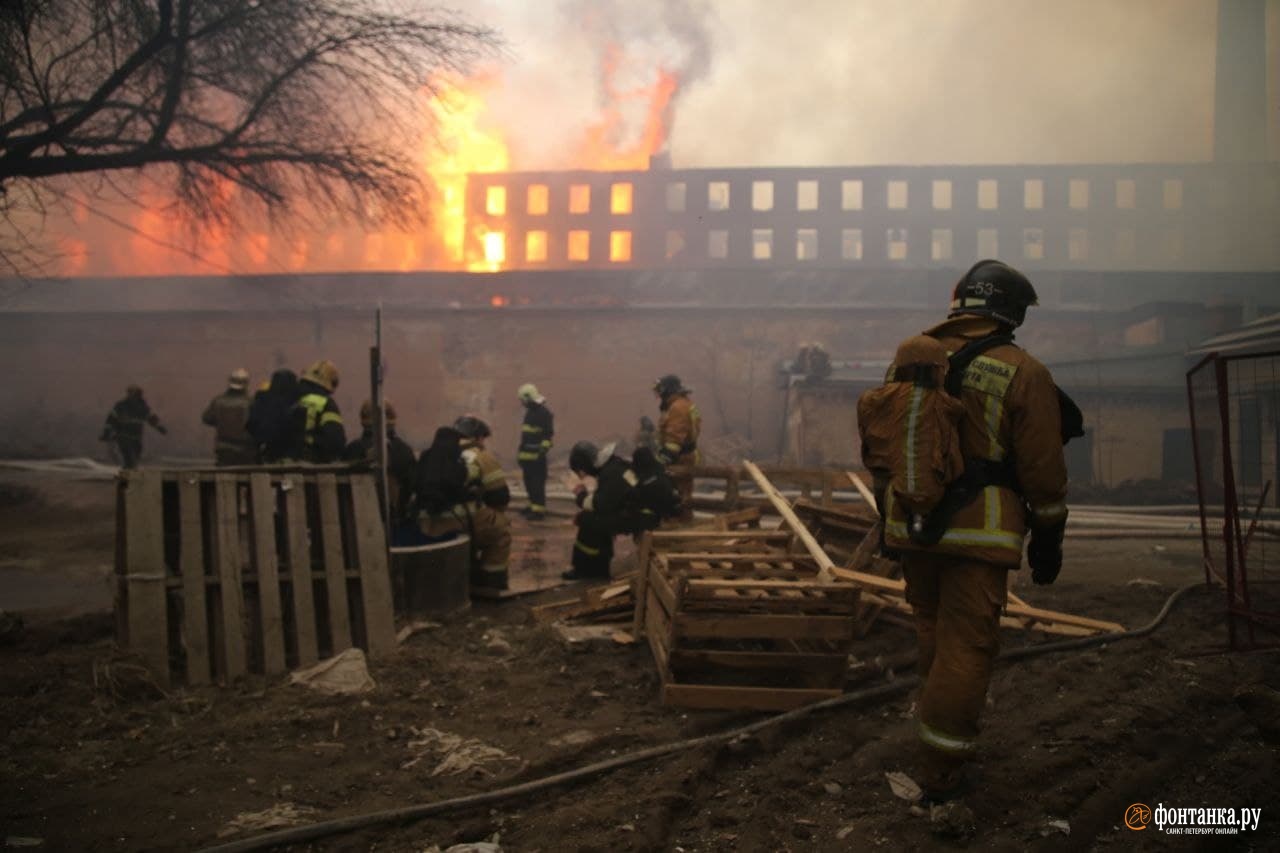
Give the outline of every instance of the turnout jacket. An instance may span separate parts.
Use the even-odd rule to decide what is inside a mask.
[[[341,460],[347,444],[343,421],[337,404],[325,388],[303,379],[299,384],[300,396],[293,410],[295,438],[299,458],[310,463],[329,463]]]
[[[202,414],[202,423],[215,427],[215,450],[239,452],[256,450],[255,442],[247,427],[251,402],[245,390],[229,389],[223,393],[213,398]]]
[[[553,414],[544,403],[530,402],[526,407],[516,459],[520,462],[532,462],[546,456],[553,444],[554,428]]]
[[[127,443],[141,445],[144,426],[148,424],[162,432],[159,417],[153,413],[148,403],[141,397],[126,396],[115,404],[108,414],[104,426],[104,437]]]
[[[1024,538],[1029,528],[1048,529],[1066,522],[1067,481],[1057,389],[1047,368],[1015,344],[1000,344],[975,357],[964,372],[960,400],[964,408],[960,429],[960,447],[966,463],[1003,464],[1011,474],[1007,484],[985,486],[978,495],[955,514],[941,540],[933,546],[918,546],[909,539],[906,511],[894,501],[891,489],[885,493],[885,543],[896,549],[959,555],[1012,568],[1020,567]],[[938,339],[951,354],[970,341],[996,334],[1001,327],[996,321],[980,316],[957,316],[923,332]]]
[[[666,464],[697,464],[697,443],[700,432],[701,418],[697,408],[685,393],[677,393],[664,400],[658,431],[659,458]]]
[[[486,448],[472,446],[465,449],[461,455],[467,467],[467,488],[484,505],[494,509],[503,510],[510,502],[510,493],[502,467],[496,456]]]
[[[589,494],[583,493],[577,500],[579,506],[585,511],[593,513],[605,524],[616,532],[628,532],[637,524],[635,505],[635,489],[638,483],[638,478],[627,461],[617,456],[611,456],[596,474],[596,489]]]

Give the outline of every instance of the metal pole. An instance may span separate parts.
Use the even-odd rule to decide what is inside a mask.
[[[382,511],[385,539],[389,547],[391,534],[389,497],[387,479],[387,436],[385,410],[385,403],[382,392],[383,375],[381,349],[381,305],[380,302],[375,312],[374,343],[370,350],[371,406],[373,411],[373,460]]]

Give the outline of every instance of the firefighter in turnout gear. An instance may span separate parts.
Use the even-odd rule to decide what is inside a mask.
[[[145,400],[142,387],[130,384],[126,390],[126,396],[115,404],[107,416],[100,440],[114,442],[119,452],[123,469],[133,469],[138,466],[142,450],[144,425],[149,425],[162,434],[167,434],[167,430]]]
[[[385,422],[386,450],[387,497],[391,508],[390,512],[392,545],[397,546],[418,544],[415,535],[417,527],[413,504],[416,469],[416,456],[411,446],[399,436],[396,429],[397,413],[391,401],[384,398],[383,405]],[[374,407],[371,400],[365,400],[360,408],[361,435],[347,445],[344,454],[346,461],[374,463]]]
[[[462,437],[462,458],[467,468],[468,509],[470,517],[474,558],[471,573],[471,586],[492,590],[505,590],[508,586],[508,568],[512,539],[506,509],[510,502],[510,492],[501,465],[493,453],[486,448],[485,443],[491,432],[487,424],[476,416],[466,415],[455,421],[454,428]]]
[[[545,518],[546,502],[547,456],[553,443],[554,429],[553,413],[547,408],[545,399],[534,385],[527,382],[518,389],[517,396],[525,408],[525,412],[517,454],[517,461],[521,468],[529,504],[521,513],[529,520],[540,520]]]
[[[948,389],[955,388],[963,411],[953,420],[943,416],[930,421],[942,433],[950,422],[957,425],[961,473],[947,485],[937,509],[922,518],[903,508],[908,499],[876,474],[887,547],[902,553],[907,598],[915,615],[923,684],[919,701],[919,733],[924,759],[922,783],[926,796],[936,802],[960,795],[972,782],[969,765],[977,750],[980,713],[984,706],[993,660],[999,649],[999,618],[1006,599],[1008,571],[1020,569],[1024,540],[1029,534],[1028,561],[1036,584],[1051,584],[1061,569],[1067,486],[1063,444],[1071,434],[1060,413],[1074,407],[1059,391],[1045,366],[1012,342],[1014,330],[1023,323],[1027,307],[1037,304],[1036,292],[1024,275],[999,261],[985,260],[972,267],[955,286],[948,320],[923,332],[950,353]],[[923,389],[936,386],[949,368],[923,354],[911,364],[890,366],[889,381],[916,382]],[[859,423],[864,439],[875,435],[875,424]],[[902,351],[924,353],[926,349],[908,340]],[[919,429],[923,418],[909,420]],[[931,369],[939,372],[920,382]]]
[[[590,492],[585,484],[579,484],[574,490],[576,502],[581,510],[575,520],[578,531],[571,557],[572,569],[561,574],[565,580],[608,580],[613,552],[613,540],[616,535],[637,532],[645,528],[635,505],[635,489],[640,481],[626,460],[614,454],[616,444],[608,444],[601,448],[588,441],[580,441],[572,447],[569,460],[570,468],[578,477],[595,477],[596,489]]]
[[[347,442],[342,418],[337,403],[331,398],[339,383],[339,375],[336,367],[329,360],[321,360],[311,365],[302,375],[299,382],[299,398],[293,410],[295,457],[305,462],[321,464],[341,461]]]
[[[673,465],[691,467],[699,463],[698,442],[701,425],[701,418],[697,408],[690,399],[691,391],[683,386],[678,376],[667,375],[660,378],[653,386],[654,395],[659,399],[661,415],[657,430],[658,460],[667,466]],[[691,521],[693,517],[692,503],[693,477],[691,472],[672,478],[681,499],[682,511],[679,517],[681,521]]]
[[[249,375],[245,369],[239,367],[230,374],[226,391],[212,399],[202,414],[202,422],[215,428],[215,461],[218,466],[243,465],[252,465],[258,462],[256,443],[248,431],[247,426],[251,401],[248,395]]]

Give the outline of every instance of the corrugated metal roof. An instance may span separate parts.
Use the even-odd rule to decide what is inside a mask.
[[[1188,352],[1188,356],[1199,356],[1215,353],[1223,355],[1233,355],[1280,350],[1280,313],[1273,313],[1259,318],[1238,328],[1207,339]]]

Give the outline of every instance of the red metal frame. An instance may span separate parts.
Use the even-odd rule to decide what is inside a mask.
[[[1229,356],[1211,352],[1188,370],[1186,376],[1193,453],[1200,514],[1206,584],[1212,584],[1215,574],[1225,585],[1228,622],[1228,638],[1231,649],[1252,648],[1280,643],[1280,633],[1272,634],[1260,641],[1256,628],[1269,623],[1275,630],[1280,614],[1256,611],[1250,589],[1248,552],[1245,546],[1249,535],[1242,532],[1235,466],[1232,450],[1233,422],[1231,409],[1232,383],[1229,368],[1231,363],[1280,357],[1280,350]],[[1209,414],[1208,421],[1213,421],[1211,413],[1197,411],[1196,381],[1200,373],[1212,366],[1222,458],[1222,566],[1217,565],[1210,547],[1211,533],[1208,520],[1207,505],[1211,499],[1212,475],[1202,469],[1201,427],[1210,425],[1197,417]]]

